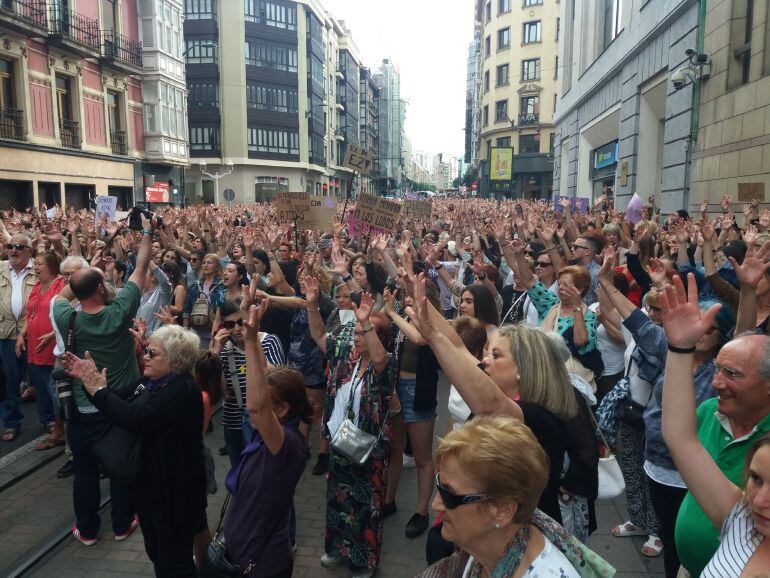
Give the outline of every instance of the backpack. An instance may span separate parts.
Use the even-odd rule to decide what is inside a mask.
[[[202,291],[193,304],[190,317],[190,322],[192,326],[199,327],[210,326],[213,322],[215,316],[207,297]]]

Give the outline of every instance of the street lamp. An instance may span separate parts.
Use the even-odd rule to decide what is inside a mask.
[[[199,164],[200,171],[202,174],[211,178],[215,181],[215,195],[214,202],[215,206],[219,206],[220,203],[219,198],[219,188],[218,183],[219,179],[233,172],[233,164],[231,160],[226,160],[224,164],[225,172],[221,174],[218,171],[212,174],[206,171],[207,165],[206,160],[201,160]]]

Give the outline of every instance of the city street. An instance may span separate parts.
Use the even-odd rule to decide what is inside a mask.
[[[0,551],[0,576],[22,575],[43,578],[105,578],[153,575],[152,566],[146,556],[140,530],[123,542],[114,542],[110,528],[109,507],[103,509],[100,540],[95,546],[87,547],[75,541],[67,532],[72,523],[71,489],[72,479],[56,479],[55,472],[63,463],[65,456],[62,455],[0,492],[0,524],[4,546]],[[320,566],[319,559],[323,552],[324,500],[324,478],[311,475],[312,461],[307,468],[297,491],[295,501],[298,520],[298,541],[294,575],[299,578],[348,576],[344,569],[327,570]],[[382,564],[376,575],[393,578],[410,577],[424,568],[424,535],[412,541],[404,537],[403,528],[412,513],[410,506],[416,498],[415,469],[405,469],[397,496],[398,512],[386,520]],[[646,559],[639,551],[643,540],[639,538],[614,539],[609,533],[612,526],[625,519],[624,501],[620,499],[614,502],[597,504],[599,528],[589,541],[590,546],[614,565],[622,577],[662,576],[662,558]],[[205,436],[205,441],[215,454],[220,491],[209,499],[208,517],[210,528],[215,527],[224,496],[222,483],[228,462],[226,457],[218,455],[217,449],[223,445],[223,436],[218,414],[215,418],[215,431]],[[40,549],[64,536],[63,540],[26,572],[14,575],[14,570],[38,554]],[[447,383],[442,379],[439,400],[440,413],[446,414]],[[437,424],[436,433],[445,432],[446,418],[441,418]],[[107,483],[102,481],[103,499],[107,491]],[[27,415],[33,406],[26,404]]]

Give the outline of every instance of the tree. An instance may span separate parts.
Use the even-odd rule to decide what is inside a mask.
[[[463,184],[470,189],[474,181],[478,181],[478,167],[473,167],[469,166],[463,176],[462,180],[462,184]]]
[[[433,184],[425,182],[414,182],[414,190],[419,191],[428,191],[435,192],[437,188]]]
[[[463,182],[461,178],[459,176],[452,181],[452,187],[456,189],[458,189],[462,183]]]

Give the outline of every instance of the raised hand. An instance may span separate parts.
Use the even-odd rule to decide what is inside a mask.
[[[721,201],[722,213],[726,213],[730,211],[731,198],[727,195],[723,195]]]
[[[674,277],[673,285],[667,285],[660,297],[660,305],[662,312],[662,321],[669,345],[681,348],[693,348],[702,337],[714,327],[717,314],[722,304],[714,304],[706,311],[702,313],[698,303],[698,292],[695,277],[692,273],[688,273],[688,287],[686,292],[682,281],[678,276]]]
[[[261,323],[269,307],[270,302],[269,297],[260,301],[259,305],[250,305],[247,316],[246,314],[243,319],[243,331],[244,341],[251,343],[258,343],[259,332]]]
[[[748,225],[745,230],[743,234],[743,238],[744,242],[748,245],[752,245],[755,243],[758,236],[758,231],[755,225]]]
[[[360,305],[353,303],[353,307],[356,318],[362,325],[368,322],[374,302],[371,293],[365,292],[361,294]]]
[[[158,312],[154,313],[154,317],[159,320],[164,324],[169,325],[177,324],[177,320],[178,316],[171,314],[170,307],[160,307]]]
[[[310,308],[317,309],[318,307],[320,291],[317,279],[313,276],[307,275],[301,280],[301,287],[304,294],[307,305]]]
[[[147,326],[146,322],[141,317],[136,317],[133,321],[133,327],[129,329],[129,331],[133,337],[138,346],[143,346],[146,340],[146,336]]]
[[[525,244],[520,238],[515,238],[510,241],[509,245],[514,252],[518,254],[524,252],[525,248]]]
[[[707,218],[702,221],[701,228],[701,233],[705,242],[710,242],[714,239],[716,232],[715,222],[711,219]]]
[[[734,258],[728,257],[733,266],[737,277],[741,284],[751,287],[756,288],[759,282],[770,268],[770,241],[766,241],[759,250],[754,243],[750,244],[743,262],[739,265]]]

